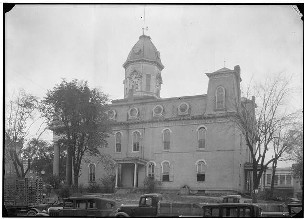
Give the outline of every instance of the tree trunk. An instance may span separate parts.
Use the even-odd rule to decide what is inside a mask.
[[[78,187],[78,173],[74,172],[74,184],[77,189]]]
[[[257,162],[253,161],[253,191],[251,192],[252,194],[252,201],[253,203],[257,203],[257,195],[256,191],[257,191],[259,186],[258,171],[258,166]]]
[[[72,158],[71,147],[72,146],[68,145],[67,152],[66,167],[66,185],[71,186],[72,184]]]
[[[275,175],[277,164],[277,159],[275,159],[272,164],[272,174],[271,183],[270,194],[270,198],[273,198],[274,192],[274,185]]]

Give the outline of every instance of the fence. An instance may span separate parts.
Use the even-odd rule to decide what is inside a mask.
[[[4,179],[4,204],[7,205],[32,205],[41,203],[43,199],[43,183],[41,178],[39,177],[32,177],[34,178],[30,178],[20,179],[16,178]]]

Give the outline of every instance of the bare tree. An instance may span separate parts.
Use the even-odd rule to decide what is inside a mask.
[[[289,91],[288,87],[289,83],[288,80],[284,80],[279,76],[274,79],[268,80],[264,83],[254,88],[256,95],[252,97],[252,101],[248,98],[243,98],[236,107],[236,124],[241,131],[245,138],[246,143],[249,149],[252,161],[253,191],[258,191],[260,180],[264,171],[266,170],[267,166],[273,162],[278,160],[286,149],[283,144],[278,147],[273,145],[274,139],[278,138],[277,134],[281,132],[282,128],[286,125],[291,123],[294,117],[294,114],[287,114],[285,108],[285,101]],[[269,159],[267,159],[271,146],[274,146],[275,156]],[[257,198],[256,193],[252,193],[253,202],[257,202]],[[249,96],[250,90],[250,86],[247,91],[247,97]]]
[[[25,141],[29,136],[32,127],[37,120],[35,116],[35,112],[37,108],[38,104],[37,98],[31,95],[26,93],[24,90],[20,90],[17,96],[8,101],[6,106],[5,113],[5,163],[12,162],[16,176],[22,178],[26,175],[30,168],[30,164],[31,160],[27,158],[27,165],[25,165],[22,156],[23,150],[25,146]],[[36,133],[39,138],[44,131],[41,124],[38,129]]]

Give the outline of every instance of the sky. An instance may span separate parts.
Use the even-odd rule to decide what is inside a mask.
[[[242,87],[246,87],[251,81],[261,83],[267,79],[281,73],[289,78],[292,90],[287,107],[292,110],[303,108],[303,25],[298,12],[290,5],[166,5],[72,5],[58,5],[16,5],[5,17],[5,98],[8,99],[22,88],[34,95],[41,98],[64,78],[68,80],[75,79],[88,81],[90,87],[100,89],[112,99],[123,99],[123,90],[124,70],[122,66],[133,46],[142,34],[142,27],[149,27],[145,34],[150,36],[153,43],[160,52],[161,60],[165,67],[162,73],[163,82],[161,92],[161,98],[207,94],[208,78],[205,73],[212,72],[224,67],[233,69],[235,65],[239,65],[241,69]]]

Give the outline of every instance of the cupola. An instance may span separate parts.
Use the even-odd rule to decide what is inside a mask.
[[[150,37],[146,35],[141,35],[136,43],[131,50],[123,66],[125,70],[124,89],[124,98],[135,97],[149,97],[160,98],[160,92],[162,81],[161,72],[164,67],[161,61],[160,56],[160,52],[156,48],[152,42]]]

